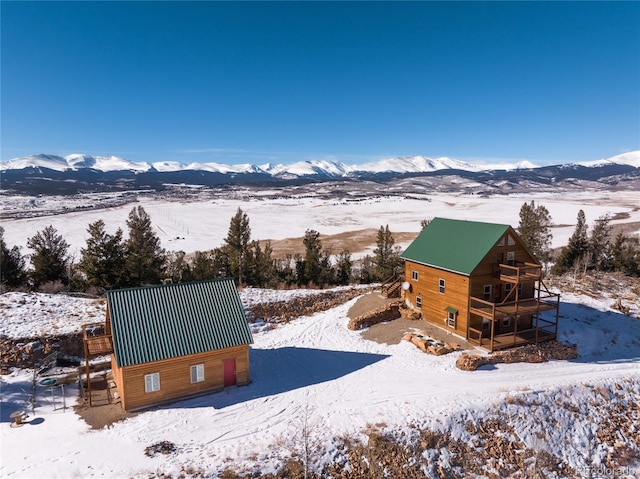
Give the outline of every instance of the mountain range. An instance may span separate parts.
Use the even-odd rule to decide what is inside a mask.
[[[135,162],[115,156],[93,156],[82,154],[73,154],[64,157],[44,154],[22,157],[0,163],[0,185],[4,191],[20,193],[71,194],[83,191],[102,191],[132,189],[164,189],[171,185],[185,184],[203,186],[238,185],[286,185],[330,181],[346,181],[369,180],[385,182],[410,178],[430,177],[431,183],[439,178],[455,176],[473,183],[495,185],[501,182],[541,184],[583,180],[608,184],[640,179],[640,149],[597,161],[547,166],[537,166],[527,161],[509,164],[479,165],[445,157],[431,158],[423,156],[397,157],[359,165],[347,165],[341,162],[325,160],[296,162],[291,164],[235,165],[214,162],[184,164],[177,162]]]

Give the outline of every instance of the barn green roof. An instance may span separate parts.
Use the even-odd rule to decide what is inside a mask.
[[[406,260],[466,275],[470,275],[480,262],[490,250],[510,228],[509,225],[457,220],[441,218],[434,218],[421,232],[400,257]]]
[[[116,361],[119,367],[123,367],[222,349],[253,343],[243,307],[233,280],[226,278],[215,280],[143,287],[108,291],[107,298]]]

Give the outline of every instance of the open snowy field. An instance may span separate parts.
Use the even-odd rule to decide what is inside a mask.
[[[23,246],[23,254],[28,253],[25,240],[50,224],[57,229],[71,246],[69,252],[79,258],[81,248],[85,246],[87,226],[98,219],[105,220],[107,232],[113,232],[119,227],[127,234],[126,219],[133,205],[142,205],[149,214],[163,247],[169,250],[192,252],[197,250],[204,251],[222,245],[228,231],[230,219],[240,207],[249,215],[253,239],[260,240],[302,237],[307,229],[318,230],[323,236],[378,227],[388,224],[392,232],[419,232],[421,220],[439,216],[457,219],[504,223],[517,227],[522,203],[534,200],[547,207],[556,226],[552,229],[554,247],[565,245],[574,228],[578,211],[584,209],[589,225],[603,214],[610,214],[614,219],[611,224],[634,223],[633,230],[637,235],[640,229],[640,192],[626,191],[515,195],[485,197],[466,194],[446,194],[374,197],[365,199],[329,201],[312,196],[293,196],[274,199],[267,194],[263,199],[255,197],[249,200],[228,198],[203,201],[183,202],[140,196],[137,203],[95,210],[86,210],[33,218],[3,220],[6,244]],[[22,208],[59,209],[50,203],[70,200],[50,197],[33,198],[15,197],[4,197],[5,210]],[[375,242],[375,234],[372,234],[371,243]],[[399,244],[403,248],[409,244]]]
[[[638,400],[640,393],[640,320],[610,309],[615,298],[605,293],[598,299],[583,295],[564,294],[562,298],[559,340],[578,344],[579,359],[535,364],[501,364],[466,373],[454,367],[459,352],[439,357],[426,354],[407,342],[389,345],[364,340],[360,332],[347,330],[347,312],[355,299],[336,308],[253,334],[255,342],[251,349],[251,384],[164,406],[100,430],[91,430],[71,409],[63,410],[59,393],[53,402],[49,391],[38,385],[35,413],[22,428],[9,428],[9,415],[14,409],[27,408],[32,371],[18,370],[2,379],[0,477],[13,478],[151,477],[160,473],[175,477],[186,470],[206,471],[206,477],[216,477],[227,468],[268,474],[300,448],[303,423],[311,425],[310,439],[320,448],[314,454],[314,469],[342,454],[332,439],[344,434],[360,437],[371,424],[409,434],[414,427],[444,428],[465,441],[471,440],[463,427],[456,427],[456,417],[476,421],[485,417],[490,407],[507,416],[521,414],[512,424],[528,446],[546,449],[577,470],[603,469],[604,451],[593,449],[594,424],[606,420],[593,405],[608,399],[593,392],[621,384],[627,385],[622,401]],[[8,319],[22,310],[23,329],[8,328],[3,334],[23,334],[29,327],[35,332],[49,313],[46,306],[55,300],[44,294],[12,293],[1,295],[3,318]],[[242,303],[286,299],[297,293],[248,289],[241,291]],[[97,309],[91,300],[75,300],[57,307],[69,316]],[[175,453],[147,457],[144,449],[161,441],[170,441],[178,447]],[[528,398],[537,405],[524,413],[516,408],[519,398]],[[640,298],[626,294],[633,316],[640,314]],[[640,465],[632,463],[629,469],[615,477],[640,477]],[[65,389],[67,405],[73,404],[79,390],[74,385]],[[73,329],[73,325],[59,320],[61,329]],[[575,477],[589,477],[586,472]]]

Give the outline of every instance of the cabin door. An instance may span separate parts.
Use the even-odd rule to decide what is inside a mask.
[[[231,386],[236,384],[236,363],[235,359],[228,359],[223,361],[224,373],[224,387]]]

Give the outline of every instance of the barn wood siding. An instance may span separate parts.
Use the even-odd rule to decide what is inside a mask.
[[[417,295],[422,297],[422,306],[420,310],[425,319],[439,326],[465,337],[467,336],[467,329],[469,297],[469,278],[464,275],[412,262],[405,261],[405,278],[411,285],[411,290],[405,292],[405,297],[415,308]],[[445,320],[447,316],[446,307],[452,307],[458,310],[455,330],[448,327]],[[439,278],[445,279],[445,294],[440,294],[439,289]],[[412,279],[412,271],[417,271],[419,276],[417,281]]]
[[[116,379],[122,400],[124,410],[135,410],[172,400],[210,391],[218,390],[224,388],[223,375],[223,361],[227,359],[236,359],[236,379],[238,385],[248,384],[250,380],[249,367],[249,345],[242,345],[237,347],[202,353],[165,360],[129,366],[121,368],[121,378],[119,383]],[[153,373],[160,373],[160,390],[152,393],[146,393],[144,375]],[[204,381],[196,383],[191,383],[190,367],[198,364],[204,364]],[[117,370],[114,366],[114,378]]]

